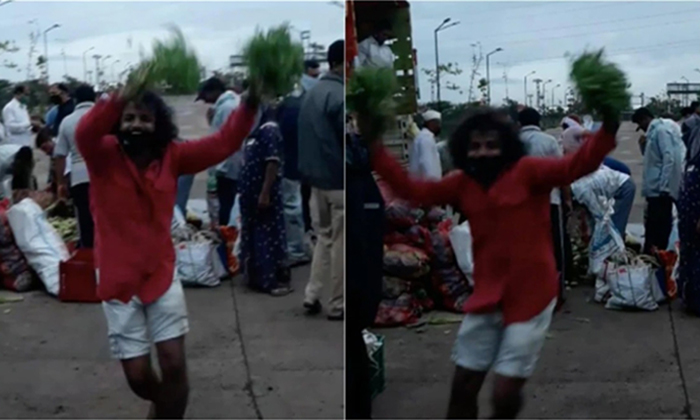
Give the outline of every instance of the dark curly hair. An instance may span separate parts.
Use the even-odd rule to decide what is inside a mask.
[[[505,168],[516,162],[525,155],[525,149],[518,132],[516,125],[505,118],[503,112],[494,108],[484,107],[477,109],[468,115],[452,134],[448,141],[448,147],[456,168],[469,173],[470,163],[468,152],[473,132],[480,132],[497,131],[501,142],[501,158]]]
[[[154,142],[154,146],[162,153],[169,144],[174,140],[178,138],[178,129],[173,120],[173,111],[159,95],[151,91],[145,91],[140,97],[133,101],[137,106],[146,109],[153,113],[155,122],[155,129],[151,136]],[[121,132],[121,118],[112,129],[112,133],[118,137]]]

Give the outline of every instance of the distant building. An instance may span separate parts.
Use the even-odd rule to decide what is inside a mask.
[[[666,88],[666,93],[670,101],[677,100],[684,106],[688,106],[693,101],[698,99],[700,95],[700,83],[677,83],[667,83]]]

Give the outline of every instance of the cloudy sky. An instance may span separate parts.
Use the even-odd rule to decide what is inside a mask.
[[[697,46],[700,39],[700,2],[452,2],[412,1],[413,45],[416,49],[420,68],[435,68],[434,31],[446,17],[461,23],[439,33],[439,55],[441,63],[455,62],[464,70],[463,75],[448,79],[463,87],[464,94],[442,90],[442,100],[466,100],[471,70],[472,44],[480,42],[484,55],[500,47],[504,50],[491,56],[492,101],[499,104],[506,96],[505,69],[509,96],[521,102],[524,95],[523,76],[535,70],[537,74],[528,78],[528,93],[533,93],[535,88],[529,81],[538,78],[554,81],[547,86],[546,101],[551,102],[550,86],[561,84],[555,91],[555,102],[562,101],[567,84],[568,62],[564,57],[567,52],[576,53],[588,48],[606,47],[611,60],[619,63],[629,76],[634,94],[644,93],[647,98],[664,92],[666,82],[682,82],[684,76],[692,82],[700,82],[700,73],[693,69],[700,68],[700,50]],[[430,100],[431,92],[427,77],[420,74],[421,100]],[[484,60],[479,70],[483,78],[487,74]]]
[[[0,63],[6,59],[19,64],[18,70],[0,69],[0,78],[16,81],[26,79],[29,48],[29,35],[32,30],[44,30],[54,24],[62,25],[48,33],[49,65],[51,81],[58,80],[66,73],[74,77],[83,78],[83,52],[94,47],[87,55],[87,71],[95,70],[95,61],[91,56],[96,53],[103,56],[112,55],[106,62],[106,76],[111,79],[113,68],[116,77],[126,64],[138,62],[140,45],[148,52],[154,39],[168,37],[167,25],[173,23],[179,26],[198,53],[203,63],[209,71],[227,67],[230,54],[236,54],[246,39],[254,33],[256,26],[267,27],[288,21],[298,30],[294,33],[298,38],[300,30],[311,30],[311,41],[326,46],[344,36],[344,9],[327,1],[317,2],[120,2],[113,1],[71,2],[60,1],[40,2],[23,0],[0,6],[0,40],[14,40],[20,49],[17,53],[0,55]],[[39,43],[33,61],[44,52],[43,38]]]

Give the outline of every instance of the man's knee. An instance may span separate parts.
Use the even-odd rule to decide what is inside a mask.
[[[153,401],[156,395],[158,383],[157,377],[150,364],[150,356],[144,356],[136,359],[127,360],[122,362],[123,369],[129,386],[136,395],[143,399]]]

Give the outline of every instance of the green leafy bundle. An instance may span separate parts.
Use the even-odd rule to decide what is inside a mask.
[[[628,90],[629,85],[626,74],[614,64],[603,60],[604,49],[594,52],[586,52],[574,59],[571,64],[570,77],[576,88],[586,109],[590,111],[595,111],[602,114],[617,115],[629,108],[631,96]]]
[[[393,122],[395,114],[396,104],[393,98],[399,88],[393,69],[377,67],[363,67],[355,70],[350,78],[346,93],[346,102],[348,111],[356,113],[362,136],[369,141],[378,140]]]
[[[163,86],[169,93],[178,94],[190,94],[196,92],[200,81],[201,69],[200,62],[196,53],[192,47],[188,45],[187,41],[180,29],[175,26],[170,26],[171,37],[165,41],[161,40],[154,41],[152,54],[149,58],[142,60],[129,77],[129,84],[149,88],[156,86]]]
[[[250,81],[263,89],[261,94],[269,98],[275,98],[286,95],[293,90],[303,71],[304,50],[302,44],[292,41],[290,34],[289,25],[285,24],[270,29],[266,32],[258,29],[255,34],[246,44],[243,49],[243,59],[247,66]]]

